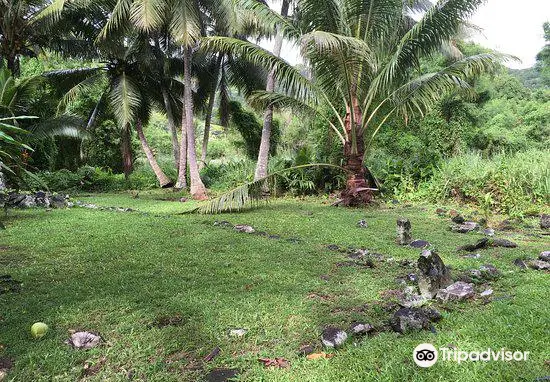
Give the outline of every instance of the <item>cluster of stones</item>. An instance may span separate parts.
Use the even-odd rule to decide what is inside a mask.
[[[536,270],[543,270],[550,271],[550,251],[542,251],[537,259],[516,259],[514,262],[515,265],[523,269],[530,268]]]
[[[11,192],[12,193],[0,193],[0,207],[9,208],[20,208],[24,209],[29,208],[65,208],[69,206],[69,195],[53,194],[42,191],[37,192],[32,194]]]

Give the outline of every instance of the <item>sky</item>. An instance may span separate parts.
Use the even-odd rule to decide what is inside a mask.
[[[471,37],[473,41],[489,48],[518,57],[522,62],[510,62],[505,65],[515,69],[532,67],[535,63],[537,54],[545,44],[542,26],[545,21],[550,21],[550,0],[524,0],[520,1],[514,0],[488,0],[469,21],[481,28],[482,32]],[[282,57],[293,64],[301,62],[297,48],[287,43],[283,47]],[[270,5],[279,12],[280,9],[280,0],[270,0]],[[263,42],[262,46],[272,49],[272,42]]]

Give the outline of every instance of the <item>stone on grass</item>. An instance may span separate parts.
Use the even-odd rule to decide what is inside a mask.
[[[239,328],[233,328],[235,329],[230,329],[228,333],[230,337],[235,337],[239,338],[243,337],[247,334],[248,330],[249,329]]]
[[[529,267],[536,270],[550,270],[550,263],[545,261],[539,260],[532,260],[528,262]]]
[[[539,259],[543,261],[550,262],[550,251],[544,251],[540,253],[539,258]]]
[[[363,219],[358,222],[358,227],[361,228],[368,228],[368,224],[366,220]]]
[[[540,218],[540,227],[543,229],[550,229],[550,214],[542,214]]]
[[[480,293],[480,296],[483,297],[487,297],[493,294],[493,290],[492,289],[488,289]]]
[[[454,216],[453,215],[451,219],[453,223],[459,224],[463,224],[465,221],[464,217],[462,215],[458,214]]]
[[[390,323],[393,330],[399,333],[405,334],[410,332],[430,329],[432,323],[441,320],[441,315],[438,311],[433,309],[417,308],[414,307],[410,308],[405,307],[398,310],[393,316]]]
[[[473,222],[463,222],[465,223],[461,224],[454,225],[450,227],[451,231],[459,233],[468,233],[479,229],[479,225],[477,223]]]
[[[247,233],[254,233],[255,231],[255,230],[252,226],[246,225],[235,225],[234,229],[238,231],[238,232]]]
[[[350,332],[356,335],[361,335],[366,334],[371,331],[373,330],[373,328],[370,324],[362,322],[355,322],[351,324],[350,328]]]
[[[396,240],[397,244],[402,245],[407,245],[411,243],[412,242],[411,229],[411,224],[409,220],[404,218],[399,218],[397,221],[397,238]]]
[[[450,273],[440,257],[435,251],[424,250],[419,258],[417,263],[419,271],[418,278],[418,283],[421,295],[426,298],[430,299],[434,297],[439,289],[444,288],[451,284],[451,280]]]
[[[500,275],[500,273],[498,270],[494,265],[490,264],[485,264],[480,267],[479,270],[483,278],[488,281],[497,279]]]
[[[500,238],[496,238],[492,240],[491,245],[494,247],[515,248],[519,245],[509,240]]]
[[[226,382],[232,380],[238,376],[240,371],[236,369],[221,368],[217,368],[210,371],[206,377],[206,382]]]
[[[65,342],[76,349],[89,349],[97,347],[101,341],[101,337],[92,333],[84,331],[85,332],[76,332],[72,334],[70,338]]]
[[[441,216],[445,216],[447,212],[448,211],[442,208],[437,208],[435,212],[436,212],[437,215]]]
[[[423,249],[428,247],[431,245],[428,241],[422,240],[413,240],[409,245],[413,248]]]
[[[522,269],[526,269],[527,267],[527,263],[522,259],[518,258],[516,259],[515,259],[513,264],[517,266]]]
[[[472,254],[467,254],[462,256],[463,258],[478,259],[481,257],[481,254],[477,253],[470,253]]]
[[[348,337],[347,333],[343,330],[332,326],[327,326],[323,331],[321,337],[322,342],[326,347],[335,348],[341,347],[344,344]]]
[[[50,198],[50,207],[58,209],[62,209],[67,207],[68,200],[67,196],[61,195],[55,195]]]
[[[411,307],[418,307],[422,306],[426,304],[428,300],[427,298],[422,296],[415,293],[415,289],[410,287],[406,287],[404,291],[402,296],[398,298],[399,306],[410,308]]]
[[[437,294],[436,298],[443,301],[459,301],[464,300],[473,296],[474,294],[474,289],[472,284],[459,281],[441,290]]]
[[[491,237],[495,235],[495,230],[491,228],[488,228],[484,230],[483,233],[487,236]]]
[[[458,251],[464,250],[465,251],[471,252],[475,251],[479,249],[486,248],[489,244],[489,239],[487,238],[483,238],[479,240],[474,244],[468,244],[457,248]]]

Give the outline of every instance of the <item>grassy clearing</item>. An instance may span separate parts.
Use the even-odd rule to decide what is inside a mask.
[[[518,242],[520,248],[483,250],[481,259],[461,259],[455,252],[456,246],[477,240],[478,234],[452,234],[447,229],[447,220],[435,215],[433,206],[397,207],[367,210],[350,210],[331,208],[316,199],[300,202],[292,200],[277,201],[260,210],[221,216],[172,215],[194,204],[156,200],[171,198],[173,194],[141,193],[137,200],[129,194],[81,196],[81,200],[106,206],[131,207],[141,212],[121,213],[80,209],[45,211],[16,211],[6,223],[8,230],[0,232],[0,274],[8,273],[23,283],[21,293],[0,295],[0,356],[16,360],[7,380],[21,381],[128,380],[129,374],[137,380],[166,381],[197,381],[212,367],[241,368],[241,381],[392,381],[415,380],[432,381],[531,380],[550,374],[548,341],[550,308],[548,301],[549,274],[535,271],[520,271],[511,264],[516,257],[534,257],[548,246],[548,239],[527,235],[537,231],[536,227],[501,235]],[[395,278],[413,271],[394,262],[381,263],[374,269],[334,266],[345,259],[345,255],[325,249],[327,244],[368,248],[396,259],[416,259],[419,251],[394,245],[395,220],[399,215],[411,218],[415,238],[427,239],[434,244],[454,273],[492,262],[504,275],[492,285],[496,299],[485,306],[481,301],[449,305],[442,312],[445,318],[436,325],[436,333],[424,332],[403,336],[388,331],[350,342],[330,360],[307,361],[296,353],[301,344],[318,342],[322,327],[328,323],[346,327],[357,318],[381,327],[390,315],[379,292],[399,288]],[[413,363],[411,353],[415,346],[426,341],[438,347],[453,344],[463,350],[506,349],[531,351],[528,362],[440,363],[429,369],[420,369]],[[71,328],[99,332],[107,344],[89,351],[75,351],[63,344]],[[215,220],[227,220],[234,224],[250,224],[260,231],[282,236],[279,240],[239,233],[231,229],[212,226]],[[291,368],[282,370],[264,369],[257,357],[283,357],[291,361]],[[38,320],[49,324],[51,331],[39,342],[30,339],[29,326]],[[199,360],[218,345],[223,351],[213,362],[202,365]],[[250,330],[243,339],[228,338],[228,328],[243,327]],[[366,217],[370,228],[360,230],[355,223]],[[87,377],[83,371],[85,364],[95,366]],[[301,243],[292,243],[288,238],[299,238]],[[171,320],[171,326],[156,325]]]

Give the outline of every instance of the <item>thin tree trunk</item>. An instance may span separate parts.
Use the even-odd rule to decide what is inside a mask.
[[[187,130],[187,153],[190,176],[190,192],[193,198],[197,200],[204,200],[208,198],[206,188],[201,180],[197,162],[195,143],[194,118],[193,110],[192,85],[191,65],[192,59],[192,47],[184,47],[184,97],[185,123]]]
[[[131,131],[128,125],[122,130],[121,137],[121,149],[123,164],[123,171],[127,181],[129,177],[133,170],[133,157],[131,139]]]
[[[264,123],[263,125],[261,141],[255,173],[254,179],[257,180],[264,178],[267,176],[268,165],[271,139],[271,134],[273,118],[273,112],[274,108],[273,105],[269,105],[264,114]],[[282,31],[278,30],[275,42],[274,55],[279,56],[281,52],[283,40],[283,36]],[[272,69],[268,76],[266,90],[268,92],[273,92],[275,88],[275,69]],[[281,16],[285,18],[288,14],[289,8],[289,0],[282,0]]]
[[[201,169],[205,166],[211,127],[212,114],[214,108],[216,92],[218,85],[220,68],[222,61],[224,55],[220,54],[217,60],[215,68],[216,73],[211,91],[209,96],[209,100],[207,112],[205,118],[205,123],[201,154],[201,160],[199,164],[199,169]]]
[[[180,189],[187,189],[187,128],[185,107],[182,107],[181,133],[181,137],[179,153],[180,153],[178,165],[178,179],[175,188]]]
[[[156,176],[160,184],[161,188],[168,188],[173,186],[173,182],[165,175],[163,171],[160,167],[150,147],[143,131],[143,128],[141,120],[138,120],[136,124],[136,130],[143,149],[147,157],[148,161]]]
[[[180,166],[179,165],[180,159],[180,145],[177,133],[177,129],[171,104],[169,95],[167,90],[163,86],[162,93],[168,122],[168,126],[171,134],[172,148],[173,153],[176,167]]]

